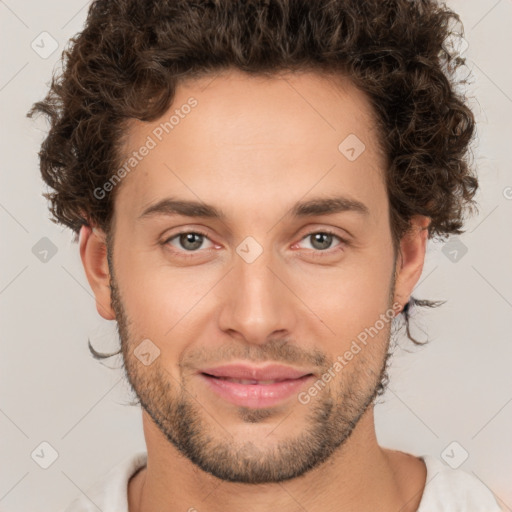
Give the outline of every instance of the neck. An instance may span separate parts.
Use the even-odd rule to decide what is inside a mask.
[[[288,512],[297,511],[297,503],[310,512],[318,512],[326,510],[391,511],[411,512],[417,510],[425,482],[426,472],[423,462],[413,456],[379,447],[375,434],[373,408],[371,406],[360,420],[349,438],[327,461],[298,478],[278,483],[250,485],[223,481],[203,471],[182,455],[172,444],[167,441],[144,411],[143,420],[148,454],[147,466],[130,480],[128,489],[129,507],[130,512],[147,512],[160,509],[173,512],[180,510],[207,510],[211,512],[236,512],[249,508],[254,512],[263,512],[272,509]]]

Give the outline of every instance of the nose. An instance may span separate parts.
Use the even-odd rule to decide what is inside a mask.
[[[226,278],[226,282],[222,292],[221,310],[219,316],[219,328],[234,337],[251,344],[265,344],[275,335],[288,336],[295,328],[297,320],[297,306],[300,302],[287,282],[287,274],[283,266],[278,264],[278,258],[273,258],[271,250],[263,252],[256,260],[249,263],[235,253],[233,267]]]

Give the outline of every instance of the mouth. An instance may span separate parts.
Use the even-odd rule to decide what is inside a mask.
[[[208,373],[203,373],[203,375],[225,381],[230,382],[247,385],[267,385],[274,384],[278,382],[284,382],[292,379],[284,379],[276,380],[278,379],[268,380],[242,379],[238,379],[226,377],[219,377],[207,374]]]
[[[314,378],[313,373],[279,365],[272,365],[261,368],[244,365],[228,365],[219,367],[206,369],[199,372],[199,377],[206,383],[207,387],[219,397],[235,405],[252,408],[272,407],[297,394],[303,386]]]

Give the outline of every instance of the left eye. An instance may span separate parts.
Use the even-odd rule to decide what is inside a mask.
[[[311,233],[305,236],[300,242],[310,239],[311,240],[310,244],[312,249],[319,251],[324,251],[328,249],[332,246],[333,239],[337,239],[341,242],[344,242],[340,237],[332,233],[328,232],[314,232],[316,233]]]

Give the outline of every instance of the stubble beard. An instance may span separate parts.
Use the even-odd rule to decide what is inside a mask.
[[[125,310],[114,274],[111,267],[112,307],[115,311],[123,358],[125,374],[140,404],[168,441],[186,457],[204,471],[226,481],[252,484],[275,483],[298,477],[322,464],[346,443],[363,415],[374,402],[375,398],[383,392],[388,381],[387,367],[391,352],[375,355],[376,351],[367,346],[363,349],[373,353],[367,355],[359,353],[333,380],[333,384],[323,390],[306,405],[298,403],[294,407],[308,407],[308,412],[304,417],[304,427],[299,435],[283,439],[264,448],[251,440],[235,439],[222,424],[223,418],[212,418],[187,389],[187,381],[177,381],[160,363],[159,357],[147,368],[134,356],[133,351],[140,341],[130,331],[130,320]],[[276,414],[273,409],[259,409],[237,408],[238,418],[244,423],[261,424]],[[294,418],[293,411],[274,428],[273,434],[281,434],[286,431],[286,424]],[[286,364],[287,345],[277,344],[273,348],[274,354],[282,349],[281,357],[276,359]],[[389,347],[390,329],[387,329],[386,351]],[[327,362],[324,358],[325,368],[332,366],[333,361]]]

